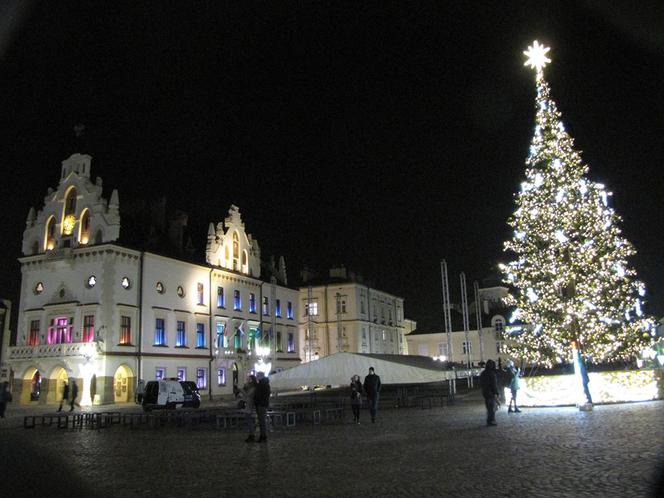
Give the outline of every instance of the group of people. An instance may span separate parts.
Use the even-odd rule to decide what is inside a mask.
[[[248,375],[246,383],[241,391],[235,395],[241,397],[240,404],[240,409],[244,412],[248,430],[248,435],[245,440],[247,443],[256,441],[255,436],[255,418],[257,416],[260,434],[257,442],[263,442],[267,441],[267,411],[269,407],[270,389],[269,378],[262,372],[257,372],[256,375]]]
[[[370,367],[368,374],[365,378],[363,383],[360,382],[360,377],[356,374],[351,377],[350,389],[351,407],[353,412],[354,422],[360,424],[360,413],[362,393],[365,393],[371,418],[372,423],[375,423],[381,386],[381,382],[380,378],[375,372],[374,367]]]
[[[506,370],[496,369],[496,364],[492,359],[486,362],[485,368],[480,375],[480,384],[487,412],[487,426],[496,426],[495,414],[500,404],[501,393],[498,388],[509,388],[511,397],[509,401],[508,409],[508,413],[517,413],[521,412],[517,405],[517,394],[520,387],[519,383],[520,369],[516,367],[513,361],[508,361]]]
[[[64,382],[63,393],[58,410],[58,412],[62,411],[63,406],[69,404],[70,408],[69,412],[70,411],[74,411],[74,406],[80,406],[76,399],[78,396],[78,386],[74,379],[71,382],[71,389],[67,382]]]

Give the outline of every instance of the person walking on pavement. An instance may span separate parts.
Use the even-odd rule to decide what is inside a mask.
[[[507,363],[507,370],[510,375],[510,379],[509,386],[511,393],[511,398],[509,402],[508,409],[508,413],[516,412],[517,413],[522,412],[517,406],[517,394],[520,387],[519,382],[520,369],[516,367],[513,361],[509,360]],[[514,404],[514,408],[512,408],[512,403]]]
[[[267,411],[269,407],[269,402],[271,390],[268,377],[266,376],[264,372],[257,372],[257,378],[258,382],[255,393],[255,403],[259,426],[260,434],[258,442],[263,442],[267,441]]]
[[[71,383],[72,384],[71,391],[70,410],[68,411],[73,411],[75,405],[79,407],[80,409],[80,404],[76,402],[76,399],[78,395],[78,386],[75,380],[72,380]]]
[[[375,368],[370,366],[368,375],[365,378],[363,387],[366,394],[372,423],[375,423],[375,421],[381,387],[381,381],[379,376],[375,374]]]
[[[351,406],[353,414],[354,419],[354,423],[360,424],[360,410],[361,404],[362,384],[359,375],[353,375],[351,378],[350,388]]]
[[[487,360],[485,368],[480,375],[480,384],[487,412],[487,426],[493,426],[497,425],[495,419],[495,413],[498,405],[499,407],[496,367],[494,360]]]
[[[12,397],[11,393],[8,389],[9,382],[2,382],[2,388],[0,392],[0,418],[4,418],[6,409],[8,403],[12,401]]]
[[[62,397],[61,400],[60,405],[57,411],[59,412],[62,410],[63,404],[67,404],[68,403],[69,395],[69,385],[65,382],[64,384]]]
[[[243,387],[241,395],[243,399],[239,403],[244,402],[244,406],[241,410],[245,413],[245,421],[247,425],[248,435],[244,442],[251,442],[255,441],[255,420],[254,416],[255,402],[255,393],[257,385],[256,377],[253,375],[249,375],[246,383]]]

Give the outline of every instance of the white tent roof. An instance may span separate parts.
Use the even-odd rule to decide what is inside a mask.
[[[345,353],[338,353],[316,360],[270,375],[271,388],[279,390],[297,389],[301,386],[328,385],[337,386],[349,384],[351,376],[355,374],[359,374],[362,381],[367,374],[369,367],[373,366],[377,375],[379,375],[383,384],[399,384],[435,382],[455,377],[455,372],[443,370],[442,364],[428,357],[409,355],[389,355]]]

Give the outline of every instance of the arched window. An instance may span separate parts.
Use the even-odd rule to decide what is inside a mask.
[[[89,209],[85,209],[81,215],[79,243],[83,245],[88,244],[90,237],[90,224],[91,218]]]
[[[44,247],[45,250],[51,250],[55,248],[55,219],[52,215],[48,220],[46,224],[45,230]]]
[[[242,271],[243,273],[247,273],[248,271],[248,261],[247,252],[248,251],[244,250],[242,252]]]
[[[64,217],[71,215],[75,215],[76,209],[77,193],[75,188],[71,188],[67,193],[65,198],[65,202]]]
[[[236,231],[233,234],[233,270],[238,270],[239,260],[239,237]]]

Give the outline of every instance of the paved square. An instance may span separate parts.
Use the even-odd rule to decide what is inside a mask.
[[[461,497],[510,496],[526,497],[651,496],[658,470],[664,468],[664,402],[654,402],[599,406],[587,414],[572,408],[523,409],[521,414],[507,414],[504,407],[497,417],[498,427],[485,427],[483,404],[474,394],[450,407],[423,410],[418,408],[381,410],[376,424],[371,424],[365,409],[361,426],[352,424],[347,410],[346,422],[319,426],[300,424],[294,428],[276,428],[266,444],[245,444],[243,431],[217,431],[211,426],[133,430],[118,426],[100,430],[19,429],[19,416],[1,422],[3,468],[14,478],[4,480],[12,496],[60,495],[77,496],[231,496],[252,497],[353,496],[457,496]]]

